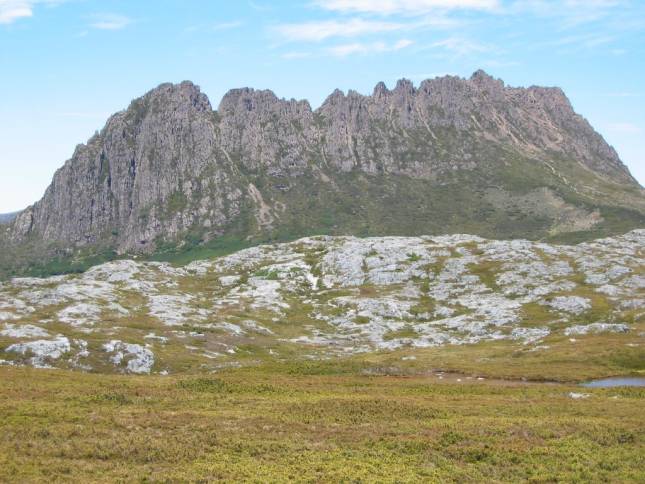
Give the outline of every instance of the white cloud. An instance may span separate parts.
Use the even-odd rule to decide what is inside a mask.
[[[368,44],[358,43],[346,44],[335,46],[328,49],[329,54],[338,57],[344,57],[353,54],[361,53],[362,54],[366,53],[371,50],[382,50],[385,48],[385,44],[382,42],[376,42],[378,43]]]
[[[517,0],[511,4],[507,10],[508,13],[522,14],[529,14],[556,19],[560,21],[562,27],[566,29],[593,22],[603,19],[609,15],[612,11],[620,11],[625,5],[625,0]]]
[[[402,22],[392,22],[369,20],[358,18],[354,18],[343,20],[336,20],[316,21],[277,25],[272,29],[289,42],[319,42],[333,38],[347,38],[401,31],[407,31],[422,29],[452,29],[459,26],[462,22],[440,15],[425,17],[414,21]]]
[[[581,34],[571,35],[540,43],[535,44],[530,48],[557,48],[556,52],[560,54],[569,54],[585,50],[591,50],[595,51],[601,47],[609,47],[609,44],[616,42],[617,38],[615,35],[609,35],[602,33],[585,33]],[[608,52],[613,51],[610,48]]]
[[[89,25],[95,29],[104,30],[120,30],[132,23],[131,19],[125,16],[117,14],[100,14],[95,16],[95,20]]]
[[[397,51],[405,48],[413,44],[412,40],[402,39],[391,45],[381,41],[370,43],[355,43],[338,45],[327,49],[327,53],[336,57],[345,57],[354,54],[360,54],[362,55],[380,53]]]
[[[405,48],[413,44],[414,42],[408,39],[401,39],[394,44],[394,50],[397,50]]]
[[[21,18],[27,18],[33,16],[33,2],[21,0],[0,0],[0,24],[9,24]]]
[[[490,10],[498,8],[500,5],[499,0],[317,0],[315,4],[324,9],[332,11],[345,12],[379,14],[383,15],[396,14],[404,14],[421,15],[436,10],[470,9],[475,10]]]
[[[289,41],[298,41],[319,42],[334,37],[353,37],[363,35],[395,31],[404,28],[405,24],[374,21],[359,19],[352,19],[347,21],[318,21],[293,24],[285,24],[275,27],[276,31]]]
[[[32,17],[34,13],[34,9],[37,4],[44,4],[50,6],[55,6],[64,2],[67,0],[0,0],[0,24],[10,24],[22,18],[27,18]]]
[[[606,35],[598,35],[593,33],[591,34],[586,34],[570,36],[565,37],[548,42],[544,45],[562,46],[573,45],[578,45],[589,48],[595,47],[612,42],[614,37]]]

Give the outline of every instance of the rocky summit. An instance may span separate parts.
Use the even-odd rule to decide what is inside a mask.
[[[645,230],[636,230],[621,236],[573,245],[555,245],[525,240],[498,241],[467,235],[362,238],[321,236],[301,239],[291,243],[257,246],[230,255],[176,267],[167,263],[120,260],[99,265],[80,275],[66,275],[43,278],[16,278],[0,286],[0,363],[4,365],[67,368],[89,371],[162,374],[255,365],[266,362],[323,360],[364,355],[387,350],[404,362],[415,360],[417,352],[429,348],[484,345],[494,341],[508,344],[503,351],[519,357],[541,353],[547,362],[551,346],[558,346],[557,354],[582,351],[594,335],[611,336],[614,347],[639,348],[645,334]]]
[[[0,271],[1,275],[52,274],[81,268],[125,254],[144,254],[150,257],[184,254],[188,259],[198,250],[230,250],[269,241],[284,241],[317,234],[370,236],[469,233],[496,238],[523,238],[573,242],[627,232],[645,225],[645,194],[614,151],[573,108],[560,88],[514,88],[478,70],[470,79],[449,76],[423,81],[418,87],[401,79],[392,90],[380,82],[371,95],[336,90],[315,110],[305,101],[279,99],[270,91],[235,89],[226,94],[215,111],[201,90],[190,82],[160,85],[114,116],[57,171],[43,198],[0,227]]]

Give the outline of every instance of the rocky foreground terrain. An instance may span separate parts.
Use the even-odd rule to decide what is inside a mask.
[[[403,359],[413,360],[416,350],[449,345],[473,345],[493,340],[508,340],[517,351],[548,352],[552,340],[582,346],[589,335],[604,333],[625,335],[624,345],[640,346],[645,336],[645,230],[635,230],[624,235],[567,247],[521,240],[497,241],[468,235],[364,238],[320,236],[283,244],[258,246],[223,257],[193,262],[181,268],[166,263],[119,260],[99,265],[82,274],[41,278],[16,278],[0,285],[0,364],[79,369],[85,371],[164,374],[192,370],[213,370],[274,360],[326,359],[380,351],[403,351]]]

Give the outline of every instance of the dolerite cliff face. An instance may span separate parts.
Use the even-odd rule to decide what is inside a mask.
[[[183,83],[179,86],[163,85],[132,103],[128,109],[111,117],[102,131],[85,144],[77,147],[73,156],[56,174],[43,199],[20,215],[15,225],[15,237],[23,237],[31,233],[38,234],[46,240],[76,245],[97,243],[107,235],[125,249],[133,249],[139,245],[145,246],[160,233],[172,236],[198,219],[205,223],[205,214],[215,214],[215,224],[220,224],[233,214],[241,194],[231,189],[230,164],[222,162],[224,156],[218,156],[214,113],[207,98],[192,83]],[[203,199],[204,211],[185,213],[181,205],[200,184],[209,190]],[[224,208],[227,198],[233,202],[230,215]]]
[[[372,235],[468,232],[485,236],[542,238],[574,234],[580,238],[627,230],[645,224],[645,195],[613,150],[573,108],[560,88],[510,88],[480,70],[469,79],[448,76],[422,82],[417,89],[408,80],[400,80],[392,91],[380,82],[371,96],[334,91],[316,111],[306,101],[278,99],[272,92],[241,89],[229,91],[215,111],[199,88],[190,82],[161,85],[110,118],[101,132],[76,149],[72,157],[55,175],[43,198],[17,216],[3,234],[7,254],[16,253],[16,247],[38,247],[34,252],[72,257],[80,252],[149,253],[170,248],[193,247],[225,238],[246,241],[293,238],[314,233]]]

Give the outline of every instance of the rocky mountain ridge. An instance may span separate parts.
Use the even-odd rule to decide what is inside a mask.
[[[74,155],[55,175],[43,198],[20,214],[4,232],[2,242],[11,258],[0,265],[13,265],[22,246],[41,256],[68,259],[90,253],[153,253],[162,249],[182,250],[226,237],[241,241],[290,239],[314,233],[370,235],[470,232],[486,236],[541,237],[572,233],[587,237],[624,231],[645,224],[645,195],[616,154],[582,117],[574,112],[564,93],[558,88],[513,88],[479,70],[469,80],[451,76],[424,81],[417,87],[403,79],[391,91],[381,82],[370,96],[335,90],[316,111],[305,101],[279,99],[270,91],[235,89],[226,94],[215,111],[200,89],[190,82],[160,85],[109,119],[102,131],[75,149]]]

